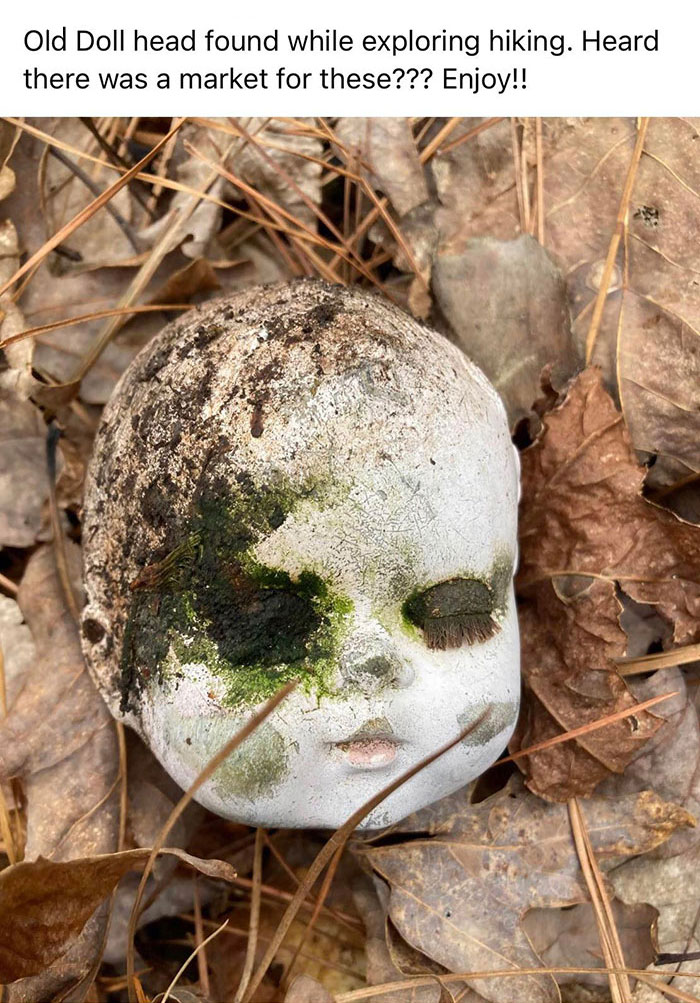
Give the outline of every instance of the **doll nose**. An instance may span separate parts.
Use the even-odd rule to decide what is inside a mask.
[[[413,668],[394,650],[388,635],[376,631],[357,632],[348,639],[340,658],[340,668],[343,685],[367,694],[371,694],[387,687],[404,688],[410,685],[414,678]]]

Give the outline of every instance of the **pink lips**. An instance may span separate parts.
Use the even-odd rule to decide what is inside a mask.
[[[341,743],[337,743],[336,747],[342,752],[344,758],[350,765],[362,769],[376,768],[390,764],[396,757],[398,745],[395,741],[385,737],[361,737]]]

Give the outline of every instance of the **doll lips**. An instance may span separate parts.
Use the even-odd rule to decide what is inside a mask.
[[[381,722],[377,721],[369,724],[356,732],[347,739],[335,744],[335,748],[339,750],[348,764],[359,769],[370,769],[385,766],[393,762],[396,757],[398,749],[400,743],[395,739],[389,727],[380,729],[375,726]],[[383,718],[381,723],[389,725]]]

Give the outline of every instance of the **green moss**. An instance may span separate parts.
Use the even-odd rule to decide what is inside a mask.
[[[264,723],[236,750],[227,759],[213,774],[212,782],[218,795],[224,800],[231,798],[246,798],[252,800],[271,793],[286,777],[288,770],[288,763],[284,740],[280,734],[268,724]]]
[[[296,678],[305,692],[328,695],[337,662],[338,645],[353,603],[333,591],[313,570],[303,570],[297,577],[262,564],[253,557],[254,545],[282,522],[301,499],[319,495],[318,484],[305,485],[296,495],[278,485],[257,493],[245,478],[236,497],[203,496],[183,542],[159,562],[146,568],[137,578],[122,654],[123,707],[128,707],[135,688],[146,679],[177,674],[185,664],[203,664],[220,680],[224,692],[218,699],[230,708],[262,702],[286,682]]]

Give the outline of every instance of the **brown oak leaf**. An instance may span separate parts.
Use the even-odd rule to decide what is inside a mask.
[[[541,963],[520,923],[527,909],[571,905],[588,900],[588,894],[571,832],[567,807],[549,803],[528,794],[516,774],[502,791],[476,805],[469,804],[468,788],[441,801],[438,811],[419,812],[406,821],[405,828],[413,831],[407,842],[364,849],[370,865],[390,886],[389,918],[409,945],[455,973],[539,967]],[[667,803],[649,791],[609,800],[598,798],[581,804],[591,845],[600,863],[646,852],[663,842],[679,826],[695,824],[693,819],[683,808]],[[465,983],[486,999],[495,1003],[557,1003],[559,993],[551,974],[465,979]],[[415,832],[427,832],[427,838],[415,838]]]
[[[545,434],[522,455],[521,563],[518,577],[524,692],[523,716],[510,750],[515,751],[635,705],[636,701],[617,671],[614,659],[625,654],[627,638],[619,622],[618,588],[638,602],[651,604],[672,627],[675,643],[688,643],[700,638],[700,530],[645,500],[641,493],[645,470],[636,463],[623,420],[594,368],[579,375],[562,405],[545,417]],[[662,723],[655,714],[643,712],[518,761],[532,790],[543,796],[561,801],[574,794],[588,794],[610,773],[620,773]]]

